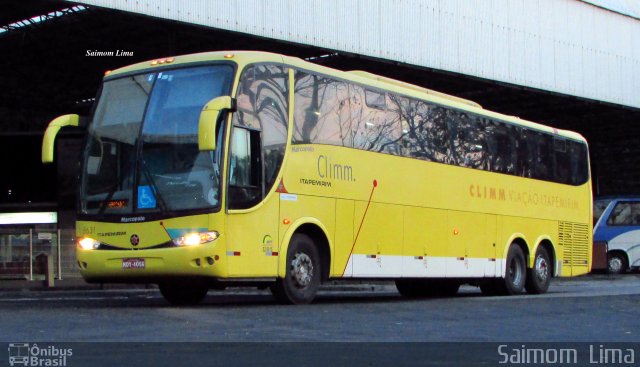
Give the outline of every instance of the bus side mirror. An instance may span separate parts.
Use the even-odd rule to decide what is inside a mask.
[[[216,125],[221,111],[226,110],[235,111],[236,100],[229,96],[219,96],[209,101],[203,108],[200,114],[198,132],[198,146],[200,151],[216,150],[216,138],[215,134],[217,129]]]
[[[76,114],[66,114],[68,115],[63,115],[56,118],[50,122],[45,132],[43,140],[41,157],[42,163],[52,163],[54,159],[54,149],[55,139],[60,129],[66,126],[79,126],[80,117]]]

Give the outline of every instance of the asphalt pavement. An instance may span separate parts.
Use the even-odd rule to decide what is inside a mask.
[[[233,288],[225,291],[210,291],[202,304],[190,307],[171,307],[154,288],[110,287],[106,289],[84,288],[80,285],[56,288],[52,290],[13,288],[0,290],[0,343],[5,342],[9,348],[0,348],[0,362],[19,349],[15,343],[20,342],[36,351],[68,350],[75,353],[57,364],[67,366],[131,366],[222,365],[263,366],[302,365],[306,366],[467,365],[519,365],[501,362],[512,355],[499,352],[514,350],[517,356],[523,348],[546,346],[580,351],[578,365],[592,365],[590,351],[610,348],[635,352],[634,358],[640,358],[640,319],[637,314],[640,301],[640,274],[630,274],[622,276],[599,275],[567,279],[555,279],[547,294],[500,297],[484,297],[476,287],[463,286],[457,296],[444,298],[410,299],[399,296],[392,282],[332,282],[323,286],[316,301],[309,306],[280,306],[266,290]]]

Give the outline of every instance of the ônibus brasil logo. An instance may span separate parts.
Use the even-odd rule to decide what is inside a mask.
[[[56,366],[54,367],[62,367],[67,366],[67,358],[73,355],[72,348],[59,348],[53,345],[39,346],[37,344],[23,343],[10,343],[8,348],[9,364],[11,366],[46,367]]]

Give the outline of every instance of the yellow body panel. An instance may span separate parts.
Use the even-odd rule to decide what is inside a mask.
[[[550,242],[554,250],[557,276],[569,276],[587,273],[591,267],[590,247],[586,258],[579,263],[566,261],[565,255],[574,251],[563,248],[559,233],[562,223],[589,227],[591,219],[591,181],[579,186],[571,186],[341,147],[325,145],[292,145],[288,143],[284,160],[276,182],[281,182],[287,191],[276,192],[277,184],[267,194],[265,200],[252,209],[243,211],[225,210],[225,197],[220,212],[162,220],[166,228],[218,231],[221,236],[213,242],[194,247],[145,249],[171,240],[159,221],[135,223],[77,222],[77,237],[89,237],[125,249],[100,251],[78,249],[77,255],[82,274],[86,279],[112,278],[133,282],[137,278],[188,275],[223,279],[284,276],[287,267],[286,256],[290,238],[303,225],[313,224],[325,235],[329,246],[330,277],[357,276],[353,270],[360,266],[367,269],[367,276],[401,277],[405,268],[424,272],[424,276],[499,276],[509,245],[515,241],[523,241],[527,248],[529,265],[533,263],[535,251],[542,241]],[[236,63],[238,70],[253,62],[284,63],[293,68],[300,68],[438,103],[582,141],[578,134],[566,132],[485,110],[472,104],[432,94],[421,93],[420,89],[390,83],[354,73],[346,73],[308,63],[299,59],[261,52],[234,52],[232,58],[225,58],[226,51],[175,57],[170,67],[205,61],[228,61]],[[154,68],[148,61],[113,71],[108,78]],[[124,258],[146,258],[146,269],[121,269]],[[134,233],[140,237],[139,250],[133,249],[129,239]],[[376,265],[382,270],[386,264],[392,264],[395,270],[376,273]],[[289,108],[289,143],[293,123],[293,108]],[[237,72],[232,92],[235,97],[239,76]],[[227,128],[225,150],[228,157],[229,133]],[[588,231],[585,243],[590,246],[592,234]],[[207,257],[217,258],[212,266],[207,263]]]
[[[313,224],[320,228],[329,239],[330,243],[330,248],[335,248],[332,244],[331,234],[335,232],[335,199],[303,195],[296,195],[295,199],[282,200],[282,194],[280,194],[280,235],[279,250],[280,258],[278,272],[278,276],[284,276],[286,267],[286,254],[290,240],[296,229],[305,224]],[[284,224],[286,219],[290,224]]]
[[[334,253],[331,270],[331,275],[337,277],[342,276],[344,272],[348,262],[349,255],[353,246],[356,232],[358,228],[354,228],[355,221],[354,216],[355,204],[354,200],[336,199],[335,220]]]
[[[338,276],[348,257],[349,242],[358,230],[369,196],[373,190],[372,200],[354,249],[354,254],[371,255],[375,254],[490,259],[504,259],[510,244],[517,239],[523,239],[529,250],[529,266],[533,263],[536,248],[542,240],[547,239],[553,244],[557,262],[563,263],[563,250],[558,241],[558,225],[560,221],[589,224],[590,216],[590,183],[579,186],[564,185],[417,160],[326,145],[296,146],[290,148],[287,166],[283,173],[284,182],[289,192],[328,198],[339,197],[343,212],[336,211],[336,218],[341,218],[339,228],[345,229],[349,224],[353,209],[353,230],[334,234],[336,254],[332,275]],[[581,267],[560,266],[560,276],[576,275],[588,272],[590,262]],[[332,165],[339,165],[347,175],[328,177],[325,166],[326,160]],[[374,179],[378,186],[373,189]]]
[[[229,252],[240,253],[239,256],[229,256],[228,260],[229,268],[229,276],[234,277],[263,277],[274,276],[278,265],[278,222],[279,204],[277,195],[273,195],[265,200],[264,204],[255,210],[247,211],[230,211],[226,218],[227,224],[226,226]]]
[[[404,255],[411,256],[427,256],[444,257],[449,255],[447,210],[415,207],[406,207],[404,211],[405,215],[404,226]]]

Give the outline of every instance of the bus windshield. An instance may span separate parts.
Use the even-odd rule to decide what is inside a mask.
[[[168,70],[129,76],[105,82],[88,134],[85,150],[80,198],[80,214],[97,215],[109,214],[124,215],[132,214],[203,209],[215,207],[219,204],[219,191],[221,150],[205,152],[199,151],[197,134],[200,111],[205,104],[214,97],[230,94],[233,70],[230,65],[215,65]]]

